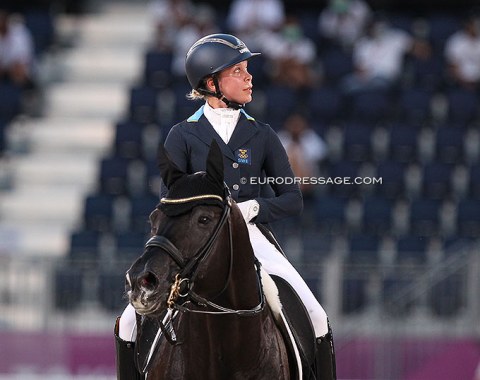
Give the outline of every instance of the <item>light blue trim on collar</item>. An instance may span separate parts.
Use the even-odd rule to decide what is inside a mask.
[[[247,119],[251,121],[255,121],[255,118],[254,118],[246,113],[243,108],[242,110],[241,108],[240,112],[244,114]]]
[[[194,114],[187,119],[187,122],[198,122],[202,115],[203,115],[204,111],[204,105],[202,105]]]

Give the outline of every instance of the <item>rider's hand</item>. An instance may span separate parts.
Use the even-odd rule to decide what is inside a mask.
[[[248,200],[250,201],[246,201],[238,203],[237,204],[238,208],[239,207],[244,219],[246,223],[249,223],[258,215],[260,206],[256,200]]]

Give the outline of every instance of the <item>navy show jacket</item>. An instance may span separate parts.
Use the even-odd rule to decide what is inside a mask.
[[[221,138],[204,115],[202,106],[196,113],[186,120],[172,127],[165,141],[165,147],[171,159],[181,170],[187,173],[192,173],[205,170],[206,159],[212,139],[217,141],[222,151],[224,158],[224,179],[230,190],[234,199],[238,202],[254,199],[260,204],[260,211],[254,222],[261,223],[268,223],[283,218],[300,214],[303,207],[302,195],[298,185],[292,181],[294,176],[285,150],[274,130],[268,125],[255,120],[242,109],[239,120],[227,145]],[[267,197],[263,196],[265,186],[260,185],[266,182],[269,177],[273,194]],[[162,183],[161,196],[165,196],[166,191],[165,187]]]

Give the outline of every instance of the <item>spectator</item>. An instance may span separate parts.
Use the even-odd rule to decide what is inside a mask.
[[[318,169],[320,161],[326,157],[328,153],[327,145],[323,140],[309,125],[306,117],[300,113],[293,113],[286,120],[282,130],[278,133],[280,140],[286,151],[295,177],[309,178],[318,176]],[[304,201],[308,201],[313,195],[313,187],[307,183],[305,184],[300,184],[300,189],[302,190]]]
[[[200,4],[195,7],[195,17],[178,31],[172,47],[173,53],[172,72],[175,76],[184,78],[185,72],[185,58],[186,54],[195,41],[199,40],[203,36],[220,32],[215,22],[215,11],[208,5],[204,4]]]
[[[352,94],[367,90],[388,90],[394,88],[398,83],[402,72],[405,55],[409,53],[421,59],[426,59],[430,54],[430,46],[423,40],[415,38],[408,33],[390,26],[387,20],[382,17],[376,17],[369,22],[366,31],[366,35],[358,40],[354,45],[353,50],[353,54],[354,72],[348,75],[342,82],[342,90],[347,94]]]
[[[234,33],[253,49],[261,48],[258,44],[257,37],[262,35],[263,31],[277,31],[283,24],[285,20],[285,14],[283,2],[279,0],[234,0],[229,9],[227,17],[227,28]]]
[[[313,65],[316,59],[316,47],[314,42],[303,34],[303,31],[297,17],[293,15],[288,15],[284,23],[278,32],[265,32],[258,40],[260,47],[265,53],[271,64],[272,70],[270,75],[273,81],[278,84],[283,84],[295,89],[307,88],[313,86],[316,80]]]
[[[319,30],[320,34],[325,40],[342,46],[350,49],[353,45],[363,34],[368,20],[371,15],[371,11],[367,3],[361,0],[330,0],[328,6],[320,13],[319,20]]]
[[[473,90],[477,90],[480,82],[480,16],[472,14],[465,20],[463,28],[450,36],[446,42],[445,49],[445,56],[448,66],[448,75],[454,84]]]
[[[19,16],[11,14],[4,10],[0,10],[0,76],[1,80],[10,82],[25,88],[33,86],[34,79],[34,48],[31,34]]]
[[[194,13],[194,7],[190,0],[151,0],[148,11],[153,19],[154,32],[152,44],[152,48],[161,51],[171,52],[173,48],[174,42],[180,29],[184,26],[190,23]]]

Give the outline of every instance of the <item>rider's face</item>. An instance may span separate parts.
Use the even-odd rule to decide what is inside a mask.
[[[247,71],[248,61],[243,61],[222,71],[218,77],[220,89],[224,96],[231,101],[241,104],[249,103],[252,99],[252,75]]]

